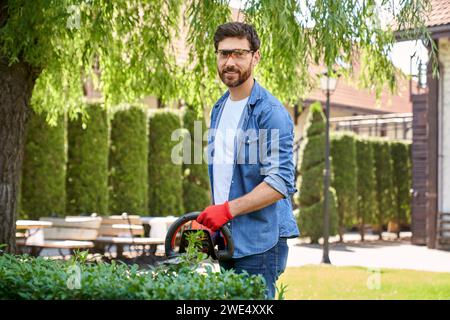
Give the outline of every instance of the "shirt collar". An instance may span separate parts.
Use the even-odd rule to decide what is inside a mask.
[[[254,84],[252,88],[250,96],[248,102],[249,105],[253,107],[257,102],[257,101],[261,99],[261,87],[258,82],[254,78]],[[225,99],[227,99],[230,93],[228,89],[223,96],[217,101],[213,108],[219,107]]]

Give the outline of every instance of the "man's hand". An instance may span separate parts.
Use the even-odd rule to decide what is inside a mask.
[[[230,212],[228,201],[220,205],[212,205],[207,207],[199,216],[196,220],[199,223],[209,228],[214,232],[226,223],[233,218]]]

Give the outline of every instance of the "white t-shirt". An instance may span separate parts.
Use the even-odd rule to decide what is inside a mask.
[[[249,97],[238,101],[233,101],[228,97],[221,115],[215,136],[214,145],[213,172],[214,204],[221,204],[228,200],[233,172],[234,158],[234,142],[239,122]]]

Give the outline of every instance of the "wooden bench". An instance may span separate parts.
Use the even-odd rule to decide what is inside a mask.
[[[140,216],[134,215],[123,214],[121,215],[115,215],[103,217],[98,236],[95,240],[95,250],[103,254],[112,246],[116,246],[116,257],[123,257],[123,250],[124,246],[133,246],[142,248],[142,252],[145,253],[146,246],[149,246],[148,254],[155,254],[158,245],[164,244],[165,238],[144,237],[144,228],[140,219]]]
[[[43,229],[43,236],[40,238],[34,237],[23,238],[17,239],[18,246],[25,247],[30,247],[32,256],[33,255],[37,257],[44,248],[58,249],[61,255],[64,255],[61,250],[65,249],[69,250],[72,255],[75,250],[94,248],[94,241],[98,235],[98,230],[101,224],[101,217],[68,216],[63,218],[47,217],[41,217],[40,221],[47,221],[52,223],[51,227]]]

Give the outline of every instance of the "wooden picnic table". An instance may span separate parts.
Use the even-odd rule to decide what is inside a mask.
[[[41,220],[18,220],[16,223],[16,228],[19,231],[26,230],[22,233],[16,232],[16,241],[17,245],[28,252],[28,249],[31,255],[38,256],[42,249],[47,248],[54,249],[58,249],[63,256],[62,249],[69,249],[72,253],[76,249],[89,249],[94,247],[94,243],[91,241],[79,241],[72,238],[74,232],[75,226],[71,228],[61,228],[61,225],[66,226],[64,225],[71,226],[74,222],[77,228],[78,227],[92,221],[85,221],[88,220],[92,220],[95,218],[83,217],[72,217],[58,218],[48,217]],[[44,237],[44,229],[46,229],[51,232]],[[56,236],[61,235],[61,240]],[[97,236],[97,232],[95,230],[95,237]],[[101,224],[97,222],[98,226]]]
[[[35,229],[47,228],[52,226],[54,224],[53,223],[48,221],[32,220],[17,220],[16,223],[16,229],[24,230]]]
[[[46,228],[52,227],[53,223],[48,221],[32,220],[16,220],[16,229],[21,231],[23,230],[26,232],[16,232],[16,243],[20,246],[31,245],[36,244],[40,244],[44,242],[44,238],[43,229]],[[34,246],[31,251],[31,255],[38,255],[37,250]]]

